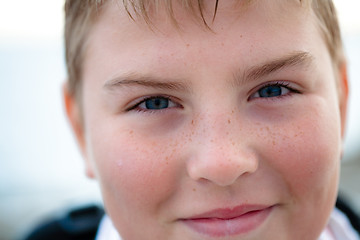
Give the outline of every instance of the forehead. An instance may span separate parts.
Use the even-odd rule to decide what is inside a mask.
[[[235,20],[239,18],[244,19],[255,12],[254,10],[266,10],[257,12],[262,12],[268,19],[282,21],[286,21],[289,16],[293,17],[296,12],[296,16],[310,9],[309,1],[293,0],[274,0],[270,1],[262,0],[228,0],[224,1],[212,0],[203,1],[199,0],[180,0],[174,1],[170,0],[156,1],[147,0],[139,1],[107,1],[104,5],[105,11],[97,15],[103,18],[104,16],[114,16],[115,11],[118,17],[124,17],[124,22],[120,22],[122,25],[130,20],[136,22],[138,27],[142,26],[154,31],[167,32],[170,30],[182,30],[186,29],[190,26],[196,26],[205,30],[213,30],[223,19],[229,24],[234,24]]]
[[[158,56],[166,57],[166,54],[178,57],[180,52],[184,52],[182,47],[188,47],[192,50],[208,52],[210,58],[213,49],[220,45],[242,46],[244,55],[252,55],[256,52],[263,51],[276,51],[280,54],[290,50],[279,41],[291,41],[294,45],[298,44],[300,48],[313,40],[314,34],[319,34],[316,30],[313,14],[309,9],[298,1],[286,1],[282,0],[266,1],[257,0],[247,4],[238,4],[238,1],[221,1],[217,9],[216,19],[212,22],[214,1],[206,1],[204,9],[204,16],[211,30],[208,30],[192,13],[175,1],[173,8],[173,14],[178,25],[174,25],[165,8],[159,7],[154,15],[154,10],[149,12],[151,23],[146,23],[144,19],[131,12],[130,13],[135,19],[130,18],[123,5],[112,1],[108,2],[92,29],[88,40],[90,44],[85,59],[90,55],[106,51],[105,45],[116,47],[123,55],[132,56],[126,60],[131,61],[135,57],[134,53],[142,50],[143,55],[148,55],[149,51]],[[289,31],[293,37],[289,38]],[[301,51],[308,49],[296,49]],[[302,37],[294,37],[298,35]]]
[[[206,25],[214,21],[217,12],[224,10],[229,14],[240,11],[245,11],[249,6],[258,4],[257,8],[267,2],[266,1],[260,0],[227,0],[223,1],[217,0],[209,0],[205,1],[201,0],[143,0],[135,1],[123,0],[121,5],[119,2],[115,1],[110,2],[114,5],[118,4],[118,8],[125,9],[130,17],[134,19],[140,16],[144,20],[149,23],[154,20],[163,18],[165,12],[166,17],[170,18],[173,22],[176,25],[180,23],[177,18],[178,17],[185,14],[191,17],[196,18],[201,21]],[[300,4],[306,7],[310,7],[311,0],[273,0],[272,3],[277,4],[278,1],[282,6],[290,2],[298,5]],[[109,3],[109,1],[104,2]]]

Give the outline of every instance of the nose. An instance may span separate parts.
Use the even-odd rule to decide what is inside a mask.
[[[239,121],[231,121],[226,118],[225,121],[220,117],[218,117],[214,124],[207,124],[208,121],[203,119],[196,124],[195,128],[200,129],[196,126],[202,125],[203,126],[200,131],[196,131],[196,143],[193,152],[189,158],[187,164],[187,171],[189,176],[196,181],[208,181],[220,186],[229,186],[233,184],[242,176],[253,173],[258,169],[258,159],[255,152],[252,149],[246,138],[246,134],[240,129],[245,126],[239,126]]]

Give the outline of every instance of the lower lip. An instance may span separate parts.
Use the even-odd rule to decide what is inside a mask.
[[[231,219],[210,218],[188,219],[182,221],[193,230],[199,233],[207,235],[213,237],[220,237],[227,236],[244,234],[249,232],[255,229],[263,223],[267,218],[271,212],[273,208],[269,207],[261,210],[255,211],[250,212]]]

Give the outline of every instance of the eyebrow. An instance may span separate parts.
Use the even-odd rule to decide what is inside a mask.
[[[309,52],[297,51],[287,55],[283,57],[278,58],[250,68],[241,74],[241,71],[237,72],[237,74],[234,74],[235,80],[235,86],[245,81],[255,80],[260,78],[271,74],[284,68],[290,67],[299,66],[307,68],[313,61],[314,58]],[[104,85],[104,89],[112,90],[118,87],[126,87],[130,86],[149,87],[155,89],[169,90],[180,91],[190,91],[190,88],[188,84],[182,80],[175,80],[163,79],[156,77],[144,75],[138,73],[132,72],[119,77],[116,77],[107,81]]]
[[[285,56],[265,63],[257,66],[252,67],[243,73],[240,81],[247,80],[255,80],[260,78],[271,74],[285,68],[297,66],[303,67],[307,68],[313,61],[314,57],[308,52],[296,51]],[[239,80],[239,76],[235,74],[235,79]]]
[[[180,80],[174,80],[172,81],[168,79],[161,79],[161,78],[144,75],[142,75],[135,73],[129,73],[119,77],[117,77],[107,81],[104,85],[104,89],[105,88],[110,90],[116,87],[139,86],[140,87],[147,87],[157,89],[167,90],[182,91],[189,91],[190,87],[189,89],[189,85]]]

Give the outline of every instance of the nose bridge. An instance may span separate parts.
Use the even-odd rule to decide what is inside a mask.
[[[226,111],[220,112],[215,110],[212,114],[208,112],[199,118],[198,123],[201,130],[198,134],[197,138],[205,144],[215,145],[220,147],[224,144],[226,146],[228,141],[233,143],[233,135],[237,135],[235,133],[241,131],[240,123],[240,119],[234,119],[234,113],[230,113],[230,111]]]
[[[258,163],[254,153],[252,153],[242,129],[240,116],[237,118],[235,110],[208,112],[198,117],[193,125],[196,130],[195,133],[196,145],[188,163],[188,172],[191,178],[195,180],[205,179],[219,185],[224,186],[233,184],[242,174],[254,172],[257,168]]]

